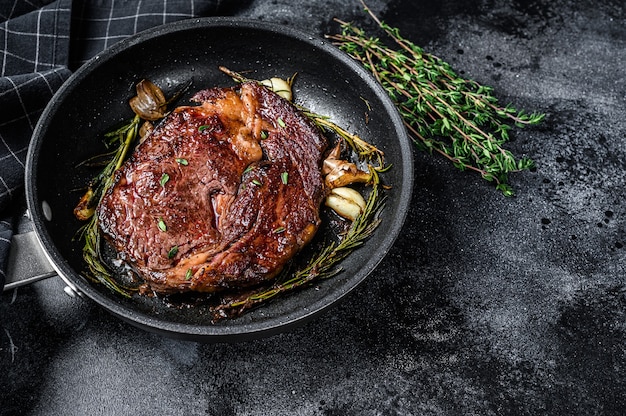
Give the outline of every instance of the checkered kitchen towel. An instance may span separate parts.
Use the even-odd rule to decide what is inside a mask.
[[[42,111],[55,92],[75,69],[92,57],[116,42],[145,29],[181,19],[230,13],[237,1],[214,0],[0,0],[0,288],[2,284],[12,227],[8,211],[9,205],[22,197],[25,159],[31,134]]]

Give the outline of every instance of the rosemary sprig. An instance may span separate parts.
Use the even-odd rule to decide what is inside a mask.
[[[411,137],[420,150],[439,153],[461,170],[469,169],[477,172],[486,180],[495,182],[497,189],[507,196],[513,196],[513,191],[508,182],[508,173],[532,169],[534,161],[526,157],[518,159],[502,146],[509,140],[509,131],[513,124],[519,127],[536,124],[544,119],[544,114],[527,114],[509,105],[500,105],[491,88],[458,76],[448,64],[436,56],[427,53],[421,48],[401,36],[398,29],[390,26],[376,17],[362,1],[365,9],[385,33],[395,42],[397,49],[388,46],[378,38],[369,36],[361,29],[341,20],[337,20],[341,27],[341,34],[327,36],[341,49],[358,61],[375,76],[399,109]]]
[[[375,146],[367,142],[357,135],[349,132],[331,121],[329,117],[314,113],[304,108],[300,107],[298,108],[321,129],[325,131],[330,131],[337,135],[362,159],[375,160],[375,169],[379,171],[385,166],[384,159],[384,152],[383,152]]]
[[[100,202],[107,189],[112,185],[115,171],[121,166],[137,136],[141,119],[137,114],[131,121],[120,128],[104,135],[108,146],[116,146],[111,159],[97,176],[91,182],[87,194],[89,198],[86,202],[91,213],[86,224],[81,227],[78,232],[79,239],[84,241],[83,250],[83,257],[90,273],[86,274],[88,278],[100,283],[123,296],[129,297],[132,289],[124,286],[113,277],[102,256],[101,249],[102,245],[97,216],[94,214],[95,208]]]
[[[93,157],[82,163],[86,165],[104,165],[103,169],[90,183],[87,190],[73,211],[78,220],[87,221],[78,231],[76,237],[83,242],[83,258],[88,268],[87,278],[100,283],[122,296],[129,297],[137,289],[125,285],[115,278],[102,255],[102,244],[97,215],[95,215],[96,208],[106,192],[112,185],[114,180],[114,174],[122,165],[126,159],[129,152],[136,142],[140,129],[140,124],[145,120],[155,121],[167,115],[167,105],[176,100],[191,86],[191,80],[182,84],[167,101],[160,88],[147,80],[141,80],[136,86],[137,96],[132,97],[129,103],[135,115],[132,120],[115,130],[109,132],[104,135],[104,142],[107,148],[114,148],[106,154]],[[163,184],[168,180],[162,179]]]

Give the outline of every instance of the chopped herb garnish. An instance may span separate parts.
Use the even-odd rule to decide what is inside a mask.
[[[202,132],[211,126],[207,125],[202,125],[198,127],[198,132]]]
[[[186,272],[185,276],[185,280],[190,280],[192,277],[193,276],[192,269],[188,269]]]
[[[278,123],[280,127],[286,127],[286,123],[281,119],[283,118],[279,118],[277,119],[277,123]]]
[[[171,259],[177,255],[179,249],[178,246],[174,246],[169,250],[168,254],[168,258]]]
[[[176,162],[181,165],[186,166],[189,164],[188,160],[184,158],[175,158]]]
[[[253,179],[252,182],[253,184],[258,186],[262,186],[262,182],[256,179]]]
[[[260,135],[261,139],[267,139],[269,135],[268,131],[266,130],[261,130]]]
[[[281,173],[281,180],[284,185],[288,184],[288,171],[287,173],[286,171]]]
[[[285,231],[285,227],[281,226],[273,230],[273,233],[277,234],[281,233]]]
[[[163,173],[162,177],[161,177],[159,182],[161,186],[166,186],[164,185],[168,182],[170,178],[168,174],[167,173]]]
[[[245,174],[253,170],[254,168],[254,166],[253,165],[249,165],[244,171],[243,174]]]
[[[167,227],[163,219],[161,218],[160,217],[157,224],[159,229],[164,232],[167,231]]]

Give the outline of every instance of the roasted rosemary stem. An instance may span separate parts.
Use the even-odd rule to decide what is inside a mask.
[[[95,208],[100,202],[105,192],[112,184],[115,171],[121,167],[129,151],[136,139],[141,118],[136,114],[133,120],[119,129],[107,134],[106,137],[110,139],[113,145],[117,146],[112,158],[101,172],[94,180],[90,186],[90,199],[89,204],[94,208],[88,221],[79,231],[79,237],[84,241],[83,252],[83,258],[90,272],[89,277],[101,283],[113,291],[127,297],[130,295],[130,289],[121,285],[113,277],[102,258],[101,247],[101,237],[98,227],[98,220],[95,214]]]
[[[124,141],[120,153],[116,157],[116,162],[114,171],[118,170],[122,165],[131,146],[137,136],[139,125],[141,119],[139,115],[135,115],[133,120],[130,126],[126,132]]]
[[[503,146],[509,139],[509,131],[513,124],[519,127],[538,123],[544,118],[543,114],[526,114],[509,105],[501,107],[491,88],[458,76],[446,62],[428,53],[400,35],[399,30],[379,20],[367,7],[366,10],[396,45],[397,49],[388,46],[378,38],[369,36],[361,29],[341,20],[336,20],[341,26],[341,34],[327,36],[339,47],[359,62],[374,75],[396,105],[413,140],[419,149],[440,154],[449,160],[459,169],[477,171],[485,180],[496,182],[496,188],[508,196],[514,195],[508,181],[508,174],[532,168],[535,164],[527,157],[517,158]]]

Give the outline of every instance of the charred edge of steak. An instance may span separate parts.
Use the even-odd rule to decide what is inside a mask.
[[[316,126],[290,103],[257,83],[245,83],[237,88],[216,88],[200,91],[192,98],[200,105],[177,108],[150,133],[116,174],[114,184],[104,196],[97,213],[102,232],[118,253],[145,281],[150,290],[161,293],[171,293],[192,291],[209,292],[250,287],[274,278],[297,252],[312,239],[320,224],[319,211],[324,192],[321,165],[327,142]]]

